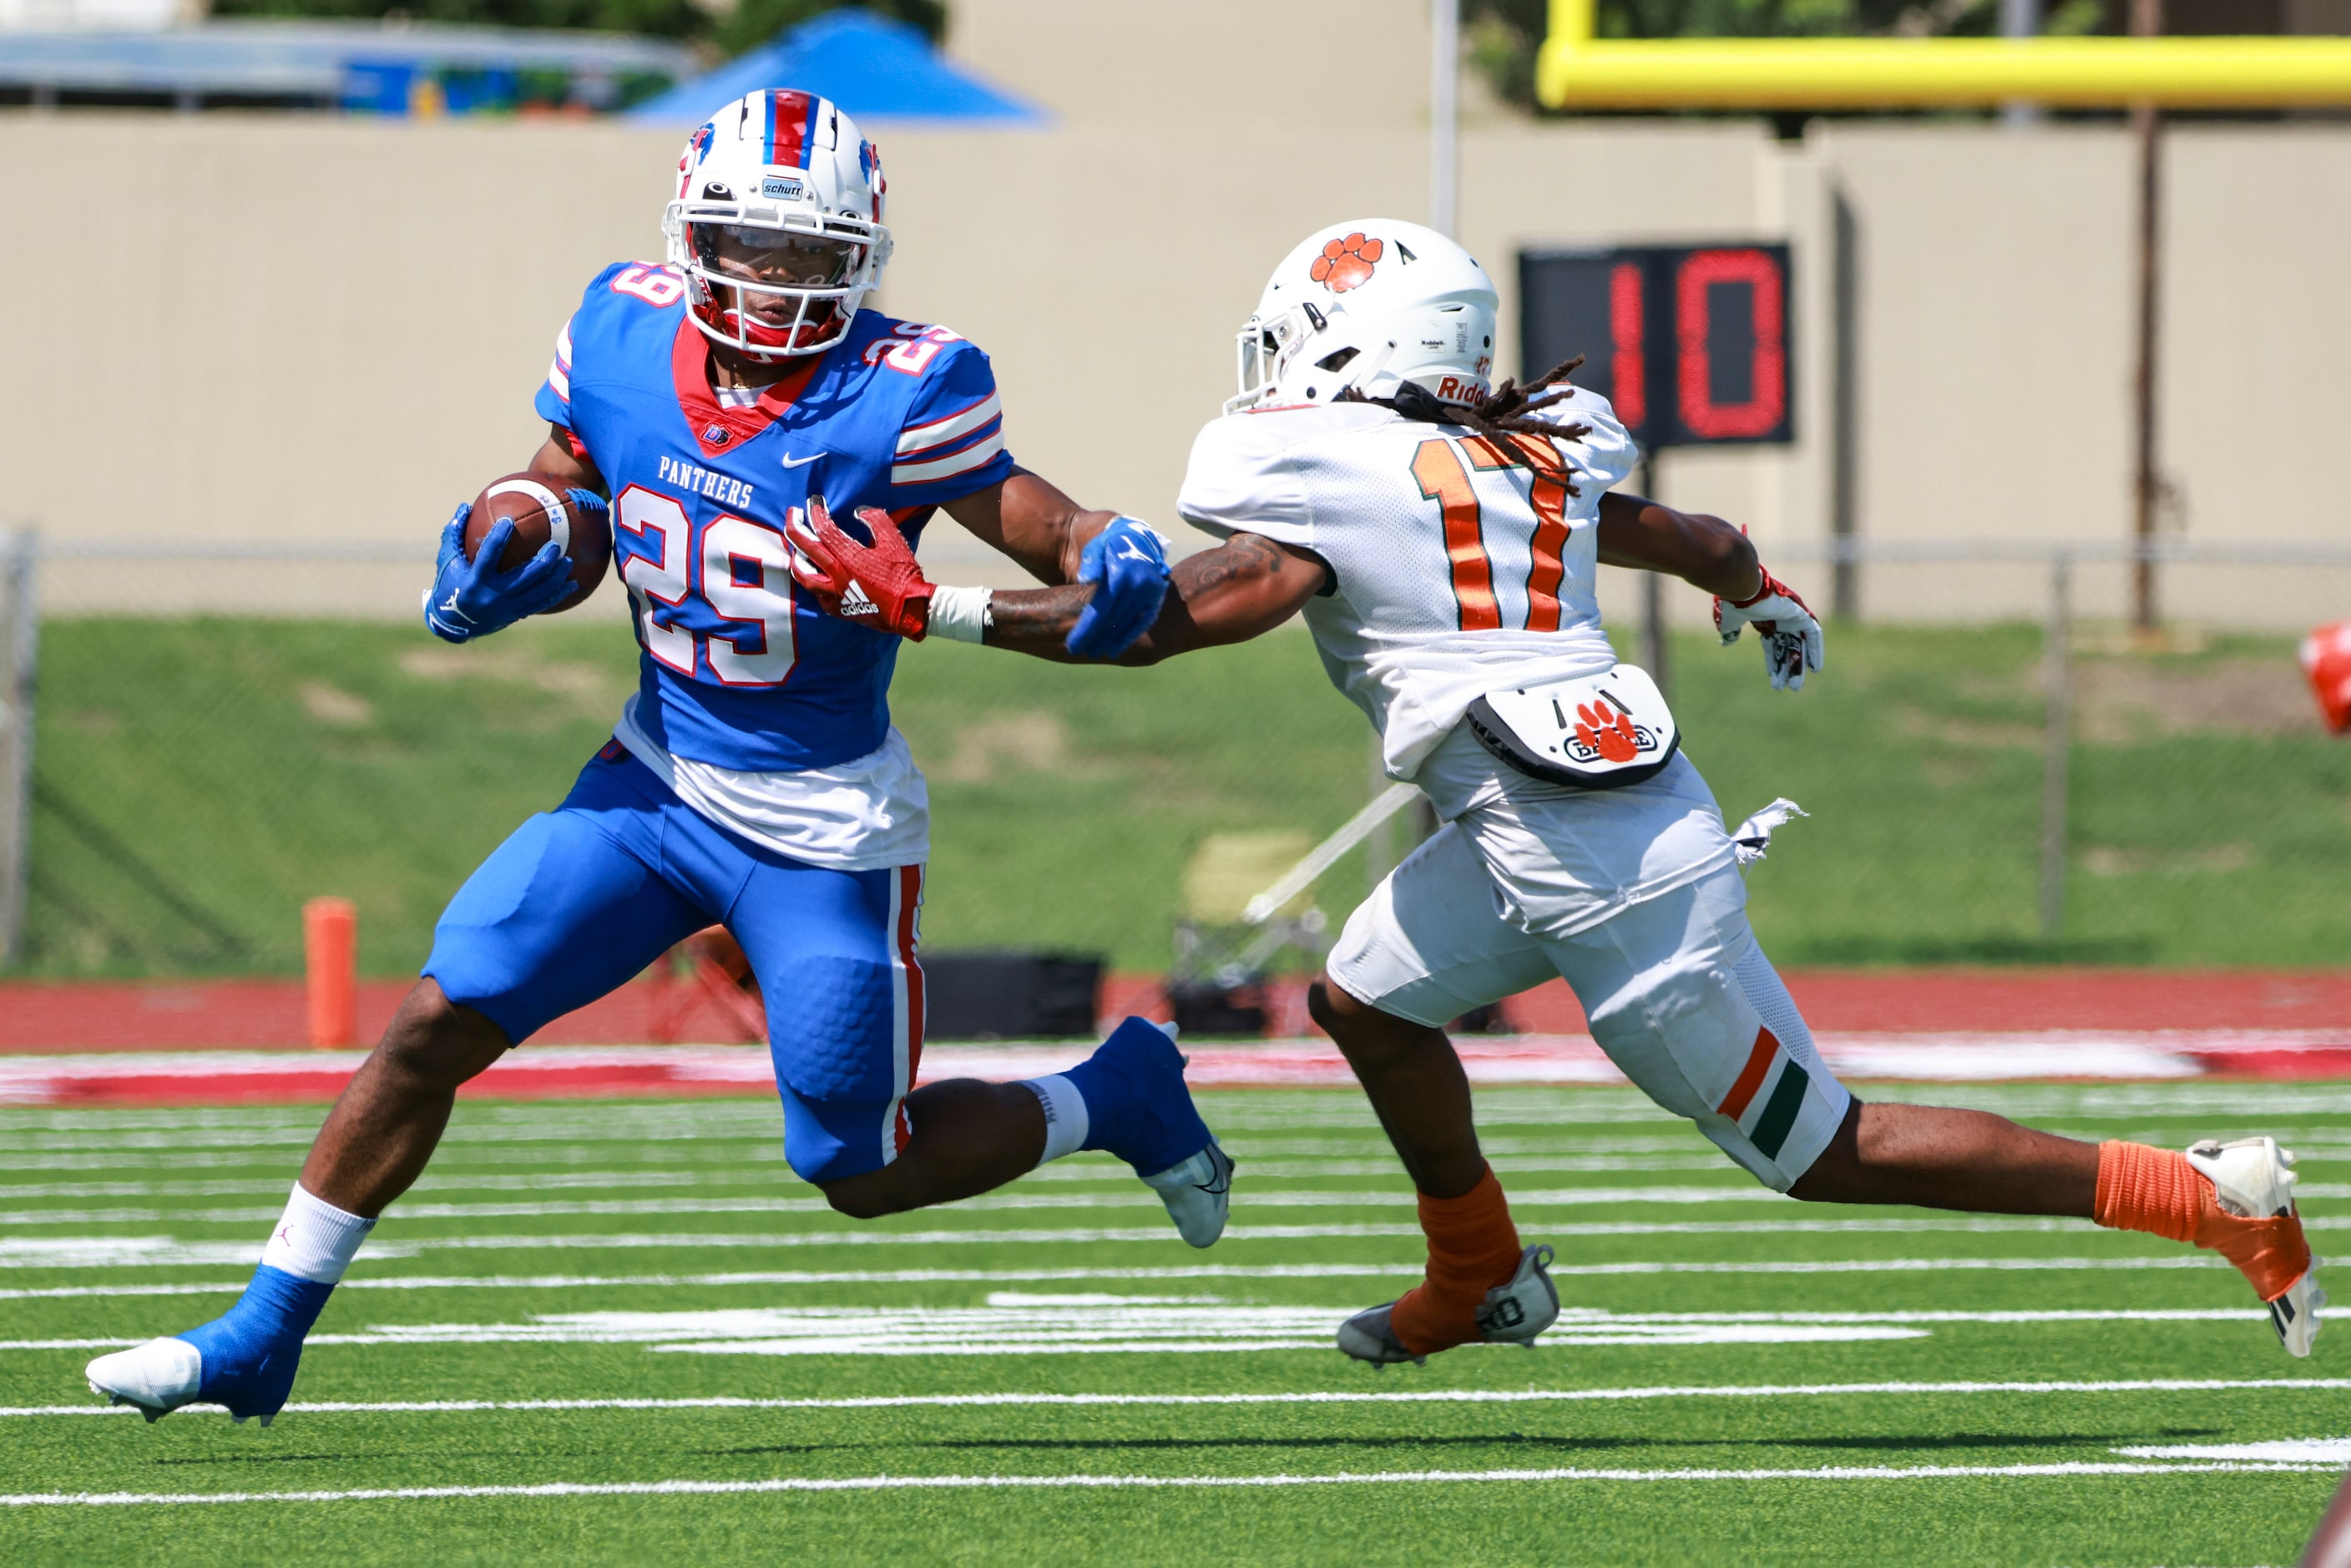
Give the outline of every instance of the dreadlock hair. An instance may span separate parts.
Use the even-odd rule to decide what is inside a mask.
[[[1373,398],[1350,386],[1335,401],[1367,402],[1388,408],[1405,418],[1425,423],[1456,424],[1474,430],[1501,448],[1520,453],[1563,485],[1569,497],[1581,495],[1569,476],[1575,467],[1558,449],[1556,442],[1578,439],[1591,433],[1584,423],[1562,424],[1533,416],[1574,392],[1567,379],[1584,362],[1584,356],[1577,354],[1522,388],[1512,379],[1464,404],[1447,403],[1416,382],[1402,381],[1391,396]]]

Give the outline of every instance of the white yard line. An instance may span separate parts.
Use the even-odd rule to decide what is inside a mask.
[[[1218,1265],[1149,1268],[1086,1267],[1017,1270],[766,1270],[692,1274],[423,1276],[345,1279],[340,1289],[354,1290],[577,1289],[590,1287],[707,1287],[849,1283],[1010,1282],[1046,1281],[1419,1277],[1423,1265],[1401,1262],[1366,1264]],[[2226,1266],[2222,1260],[2199,1252],[2152,1258],[2117,1259],[1909,1259],[1733,1262],[1630,1262],[1552,1266],[1552,1276],[1923,1272],[1951,1270],[2036,1271],[2174,1270]],[[0,1300],[149,1297],[239,1292],[246,1287],[243,1280],[209,1282],[0,1289]]]
[[[738,1197],[569,1199],[538,1202],[401,1203],[395,1213],[402,1219],[643,1216],[751,1213],[829,1215],[831,1205],[820,1196],[763,1196]],[[1755,1185],[1721,1186],[1679,1185],[1555,1189],[1512,1193],[1510,1201],[1518,1207],[1794,1202],[1783,1194]],[[0,1210],[0,1228],[63,1224],[245,1223],[265,1224],[280,1217],[277,1207],[206,1209],[140,1208]],[[1009,1191],[959,1200],[956,1207],[964,1211],[989,1211],[1156,1207],[1157,1195],[1135,1183],[1096,1193]],[[1413,1197],[1408,1191],[1248,1190],[1245,1200],[1255,1207],[1409,1208]]]
[[[636,1343],[664,1351],[710,1354],[904,1356],[993,1354],[1207,1353],[1324,1348],[1345,1308],[1231,1303],[1210,1297],[1132,1297],[1092,1293],[1031,1295],[993,1292],[985,1306],[745,1307],[678,1311],[595,1311],[534,1314],[529,1322],[392,1324],[309,1336],[310,1347],[515,1343]],[[1922,1337],[1928,1328],[1959,1324],[2244,1323],[2264,1316],[2258,1309],[2037,1310],[1826,1312],[1619,1312],[1572,1307],[1536,1345],[1543,1349],[1661,1344],[1703,1345],[1852,1342]],[[143,1343],[143,1337],[0,1340],[0,1352],[99,1349]]]
[[[402,1244],[422,1249],[522,1249],[547,1247],[748,1246],[859,1245],[899,1242],[928,1244],[1026,1242],[1044,1244],[1165,1239],[1165,1227],[984,1229],[892,1232],[874,1229],[678,1236],[523,1236],[402,1239]],[[1791,1234],[2046,1233],[2100,1234],[2089,1221],[2073,1218],[1957,1218],[1925,1219],[1766,1219],[1708,1221],[1615,1221],[1550,1224],[1528,1228],[1539,1238]],[[1230,1225],[1225,1240],[1274,1240],[1423,1236],[1417,1224],[1362,1222],[1332,1225]],[[2304,1218],[2306,1230],[2351,1228],[2351,1216]]]
[[[2148,1116],[2273,1122],[2351,1114],[2351,1091],[2337,1086],[2196,1082],[2095,1084],[1928,1083],[1882,1086],[1881,1099],[1961,1103],[2034,1117],[2103,1120]],[[773,1101],[757,1097],[598,1106],[591,1115],[578,1103],[461,1105],[451,1143],[561,1136],[609,1143],[651,1134],[701,1140],[718,1134],[776,1136],[779,1119]],[[127,1140],[161,1134],[220,1134],[214,1143],[275,1142],[277,1133],[308,1143],[322,1113],[314,1105],[298,1107],[0,1112],[0,1157],[36,1140],[53,1148],[74,1137],[89,1147],[128,1146]],[[1673,1119],[1632,1090],[1561,1090],[1520,1087],[1491,1090],[1480,1097],[1481,1114],[1494,1123],[1582,1128],[1630,1122],[1668,1123]],[[1282,1132],[1318,1128],[1378,1134],[1369,1112],[1330,1091],[1298,1092],[1259,1090],[1213,1097],[1218,1130]],[[216,1071],[223,1053],[207,1052],[201,1065]]]
[[[1582,1126],[1562,1126],[1554,1138],[1497,1137],[1480,1140],[1498,1169],[1643,1169],[1728,1170],[1723,1156],[1692,1134],[1665,1138],[1595,1135]],[[296,1160],[277,1148],[209,1150],[151,1140],[133,1147],[99,1151],[0,1152],[0,1172],[141,1170],[164,1172],[266,1165],[283,1169],[281,1184],[292,1181]],[[453,1129],[442,1145],[432,1171],[461,1170],[470,1166],[608,1162],[615,1157],[606,1145],[618,1145],[634,1159],[705,1168],[697,1146],[639,1147],[628,1137],[582,1137],[564,1150],[470,1139],[463,1129]],[[1296,1160],[1302,1173],[1389,1175],[1399,1169],[1383,1134],[1374,1125],[1353,1136],[1223,1137],[1228,1149],[1258,1171],[1261,1159]],[[730,1134],[720,1128],[693,1141],[732,1165],[778,1166],[785,1162],[779,1135]],[[1102,1156],[1045,1167],[1023,1180],[1100,1179],[1126,1173]],[[1333,1159],[1359,1162],[1363,1171],[1331,1168]],[[1516,1166],[1510,1162],[1522,1158],[1562,1162]],[[289,1139],[301,1143],[315,1135],[314,1127]],[[252,1141],[274,1145],[285,1141],[264,1136]]]
[[[710,1287],[822,1283],[1006,1282],[1041,1281],[1417,1277],[1423,1270],[1418,1263],[1150,1268],[1079,1268],[1029,1270],[772,1270],[682,1275],[413,1276],[345,1280],[343,1290],[577,1289],[586,1287]],[[2223,1266],[2221,1260],[2198,1254],[2150,1259],[1910,1259],[1734,1263],[1619,1263],[1552,1267],[1553,1276],[1925,1272],[1949,1270],[2039,1271],[2164,1270]],[[239,1292],[245,1281],[0,1290],[0,1300],[149,1297]]]
[[[707,1287],[828,1284],[881,1284],[948,1282],[1002,1283],[1117,1280],[1290,1279],[1419,1277],[1421,1263],[1381,1264],[1207,1265],[1136,1268],[1086,1267],[998,1270],[918,1269],[870,1270],[762,1270],[689,1274],[434,1276],[347,1278],[339,1289],[417,1291],[473,1289],[570,1290],[591,1287]],[[218,1282],[59,1287],[0,1291],[0,1300],[169,1296],[243,1291],[246,1281]]]
[[[403,1220],[747,1214],[829,1215],[831,1206],[820,1196],[742,1196],[400,1203],[392,1217]],[[1567,1187],[1512,1191],[1509,1197],[1515,1209],[1591,1208],[1753,1203],[1793,1204],[1787,1195],[1758,1185],[1680,1185]],[[197,1208],[151,1207],[0,1209],[0,1228],[115,1224],[265,1224],[279,1217],[278,1207]],[[1107,1172],[1085,1172],[1082,1179],[1106,1184],[1095,1192],[1012,1190],[959,1200],[954,1207],[964,1212],[1072,1210],[1153,1207],[1155,1194]],[[1236,1199],[1253,1208],[1406,1208],[1412,1197],[1406,1191],[1290,1189],[1243,1186]],[[569,1175],[434,1182],[443,1190],[530,1190],[537,1187],[620,1187],[694,1185],[704,1178],[692,1173]],[[59,1186],[42,1196],[205,1196],[230,1192],[278,1190],[287,1182]],[[2298,1200],[2351,1198],[2351,1184],[2318,1184],[2297,1187]],[[2351,1217],[2304,1217],[2310,1228],[2341,1228]]]
[[[2141,1270],[2229,1267],[2219,1256],[2198,1251],[2155,1257],[2108,1259],[2063,1258],[1896,1259],[1878,1260],[1660,1262],[1633,1261],[1587,1265],[1552,1266],[1552,1275],[1744,1274],[1802,1274],[1962,1271],[1976,1270],[2010,1271]]]
[[[910,1231],[864,1230],[739,1233],[643,1233],[458,1236],[419,1239],[371,1238],[367,1258],[412,1257],[423,1250],[527,1250],[757,1249],[847,1246],[1007,1244],[1037,1245],[1166,1241],[1172,1233],[1165,1224],[1127,1228],[1016,1228]],[[194,1242],[152,1237],[0,1238],[0,1268],[75,1269],[249,1265],[259,1259],[262,1241]],[[1422,1237],[1416,1223],[1365,1223],[1314,1226],[1234,1226],[1226,1230],[1225,1241]]]
[[[561,1411],[767,1410],[852,1411],[905,1408],[980,1408],[998,1406],[1138,1406],[1152,1407],[1346,1405],[1536,1404],[1673,1400],[1941,1395],[2084,1396],[2152,1393],[2351,1391],[2351,1378],[2284,1378],[2055,1381],[1892,1381],[1870,1383],[1742,1385],[1656,1385],[1549,1390],[1335,1391],[1174,1395],[1050,1393],[882,1396],[829,1398],[756,1398],[745,1397],[292,1402],[283,1407],[287,1414],[417,1414]],[[77,1405],[0,1407],[0,1417],[110,1416],[134,1414],[131,1406]],[[226,1415],[220,1406],[184,1406],[181,1414]]]
[[[721,1169],[649,1169],[622,1171],[551,1172],[519,1175],[440,1175],[428,1171],[409,1190],[481,1191],[528,1191],[572,1188],[617,1188],[739,1185],[752,1181],[777,1184],[779,1176],[774,1171],[737,1172]],[[291,1176],[193,1181],[169,1176],[148,1181],[57,1183],[0,1186],[0,1200],[108,1197],[180,1197],[284,1194],[294,1184]],[[1113,1173],[1102,1171],[1096,1179],[1109,1179]]]
[[[801,1229],[751,1232],[507,1234],[411,1237],[396,1225],[370,1242],[364,1257],[374,1261],[440,1251],[740,1249],[852,1246],[1069,1245],[1165,1240],[1165,1226],[973,1228],[902,1231],[881,1229]],[[2086,1239],[2097,1233],[2087,1221],[2064,1218],[1951,1218],[1910,1219],[1789,1219],[1576,1222],[1530,1226],[1532,1239],[1795,1235],[2064,1234]],[[198,1241],[152,1236],[0,1237],[0,1268],[149,1268],[249,1264],[259,1258],[260,1240]],[[1838,1272],[1949,1268],[2032,1269],[2043,1260],[1625,1262],[1564,1267],[1603,1273],[1691,1272]],[[1360,1222],[1331,1225],[1233,1225],[1225,1233],[1226,1242],[1422,1238],[1416,1223]],[[2201,1253],[2181,1252],[2146,1257],[2047,1260],[2047,1266],[2130,1270],[2221,1266]],[[2317,1231],[2351,1228],[2351,1217],[2305,1218],[2305,1228]]]
[[[725,1165],[504,1174],[434,1166],[417,1181],[411,1191],[482,1192],[571,1188],[767,1185],[792,1185],[779,1155],[747,1168]],[[148,1179],[35,1183],[0,1186],[0,1202],[57,1198],[229,1197],[283,1193],[292,1184],[292,1175],[190,1181],[183,1170],[144,1162],[116,1168],[154,1171]],[[1502,1174],[1620,1174],[1677,1171],[1730,1175],[1721,1156],[1694,1153],[1681,1155],[1570,1155],[1491,1157],[1492,1168]],[[1382,1158],[1242,1158],[1251,1182],[1367,1177],[1405,1178],[1393,1155]],[[1021,1185],[1121,1184],[1134,1179],[1125,1167],[1092,1161],[1048,1166],[1021,1178]],[[0,1161],[0,1170],[32,1168]],[[1368,1192],[1353,1196],[1375,1198],[1390,1195]]]
[[[468,1146],[454,1134],[442,1144],[428,1176],[499,1167],[525,1166],[535,1171],[567,1166],[606,1166],[625,1158],[642,1169],[705,1169],[705,1151],[693,1147],[666,1146],[607,1148],[601,1141],[552,1148],[534,1145]],[[227,1152],[164,1148],[115,1154],[100,1153],[0,1154],[0,1172],[134,1172],[183,1173],[188,1170],[264,1167],[279,1185],[291,1184],[299,1163],[299,1151]],[[716,1156],[731,1168],[768,1167],[767,1179],[785,1179],[775,1173],[786,1161],[779,1139],[760,1139],[747,1147],[729,1145]],[[745,1141],[719,1137],[713,1144],[740,1145]]]
[[[2351,1461],[2351,1437],[2292,1439],[2233,1444],[2199,1444],[2116,1448],[2111,1451],[2132,1458],[2179,1458],[2323,1464],[2339,1468]]]
[[[2231,1473],[2271,1474],[2333,1470],[2335,1464],[2229,1461],[2174,1463],[2074,1461],[1990,1466],[1827,1467],[1813,1469],[1552,1469],[1342,1472],[1320,1475],[1179,1476],[1071,1474],[1053,1476],[874,1476],[850,1478],[784,1478],[747,1480],[698,1480],[360,1489],[342,1490],[195,1493],[47,1493],[0,1495],[0,1507],[157,1506],[518,1498],[624,1497],[918,1490],[1156,1489],[1237,1489],[1490,1482],[1671,1482],[1847,1481],[2109,1477]]]

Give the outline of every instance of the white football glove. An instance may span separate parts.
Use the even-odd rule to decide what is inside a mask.
[[[1801,690],[1807,674],[1823,668],[1824,653],[1823,626],[1798,595],[1764,571],[1760,591],[1745,601],[1713,600],[1713,616],[1721,643],[1728,646],[1737,642],[1744,626],[1753,623],[1762,642],[1768,673],[1773,690]]]

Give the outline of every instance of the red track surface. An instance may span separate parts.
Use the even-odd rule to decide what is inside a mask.
[[[1940,969],[1911,971],[1795,971],[1786,978],[1815,1032],[2014,1034],[2053,1030],[2339,1030],[2351,1047],[2351,971],[2202,971]],[[307,1041],[303,988],[298,980],[239,980],[178,983],[16,983],[0,986],[0,1052],[301,1048]],[[638,982],[549,1026],[536,1040],[549,1044],[636,1044],[658,1040],[726,1040],[742,1038],[726,1017],[697,991]],[[1506,1004],[1509,1019],[1520,1033],[1583,1032],[1583,1014],[1564,985],[1556,981]],[[1167,1016],[1155,977],[1113,976],[1105,987],[1104,1015]],[[360,1040],[372,1041],[411,982],[364,981],[359,988]],[[1300,983],[1271,986],[1270,1032],[1280,1038],[1311,1035]]]
[[[1855,1081],[2148,1080],[2214,1076],[2295,1079],[2351,1077],[2351,1050],[2338,1031],[2043,1031],[2033,1034],[1823,1034],[1817,1038],[1822,1054],[1841,1076]],[[0,1056],[0,1104],[25,1106],[177,1105],[319,1102],[336,1095],[363,1056],[359,1051],[208,1051]],[[546,1046],[513,1052],[461,1091],[469,1097],[517,1100],[773,1094],[773,1074],[765,1049],[754,1045]],[[1198,1088],[1343,1087],[1352,1082],[1345,1061],[1327,1040],[1187,1043],[1187,1079]],[[1458,1042],[1471,1081],[1483,1084],[1618,1084],[1623,1076],[1590,1040],[1578,1034],[1465,1038]],[[1092,1051],[1091,1040],[931,1047],[923,1062],[925,1077],[1021,1078],[1063,1070]]]
[[[1944,971],[1796,974],[1788,977],[1832,1068],[1852,1080],[2145,1079],[2208,1076],[2278,1079],[2351,1078],[2351,972]],[[294,1102],[330,1099],[361,1059],[360,1051],[308,1051],[303,987],[294,980],[178,984],[22,984],[0,987],[0,1104],[153,1105]],[[514,1099],[772,1093],[772,1073],[761,1047],[648,1042],[742,1040],[743,1026],[696,986],[640,982],[560,1020],[467,1087],[467,1093]],[[1484,1083],[1593,1083],[1623,1082],[1588,1037],[1572,995],[1556,983],[1512,1001],[1507,1012],[1518,1033],[1459,1040],[1472,1079]],[[1345,1062],[1307,1023],[1300,983],[1269,987],[1270,1041],[1190,1045],[1194,1082],[1222,1087],[1347,1083]],[[933,1046],[923,1063],[925,1075],[1029,1076],[1065,1066],[1090,1049],[1083,1041],[1043,1045]],[[1115,976],[1105,988],[1105,1013],[1166,1016],[1154,979]],[[360,988],[360,1039],[373,1039],[409,985],[391,980]]]
[[[305,989],[299,980],[251,980],[140,983],[74,982],[0,984],[0,1053],[217,1049],[266,1050],[308,1046]],[[689,986],[662,987],[640,981],[557,1021],[534,1040],[551,1044],[634,1044],[658,1040],[736,1040],[742,1035],[712,1003]],[[370,1042],[379,1037],[413,980],[361,981],[358,988],[358,1038]]]

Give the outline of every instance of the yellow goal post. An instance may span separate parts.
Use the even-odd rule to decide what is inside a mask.
[[[2064,108],[2118,108],[2139,102],[2168,108],[2268,108],[2351,103],[2351,38],[2310,37],[1876,37],[1620,40],[1594,37],[1595,0],[1551,0],[1548,36],[1538,57],[1538,99],[1549,109],[1751,109],[1766,110],[1976,107],[2022,100]]]

